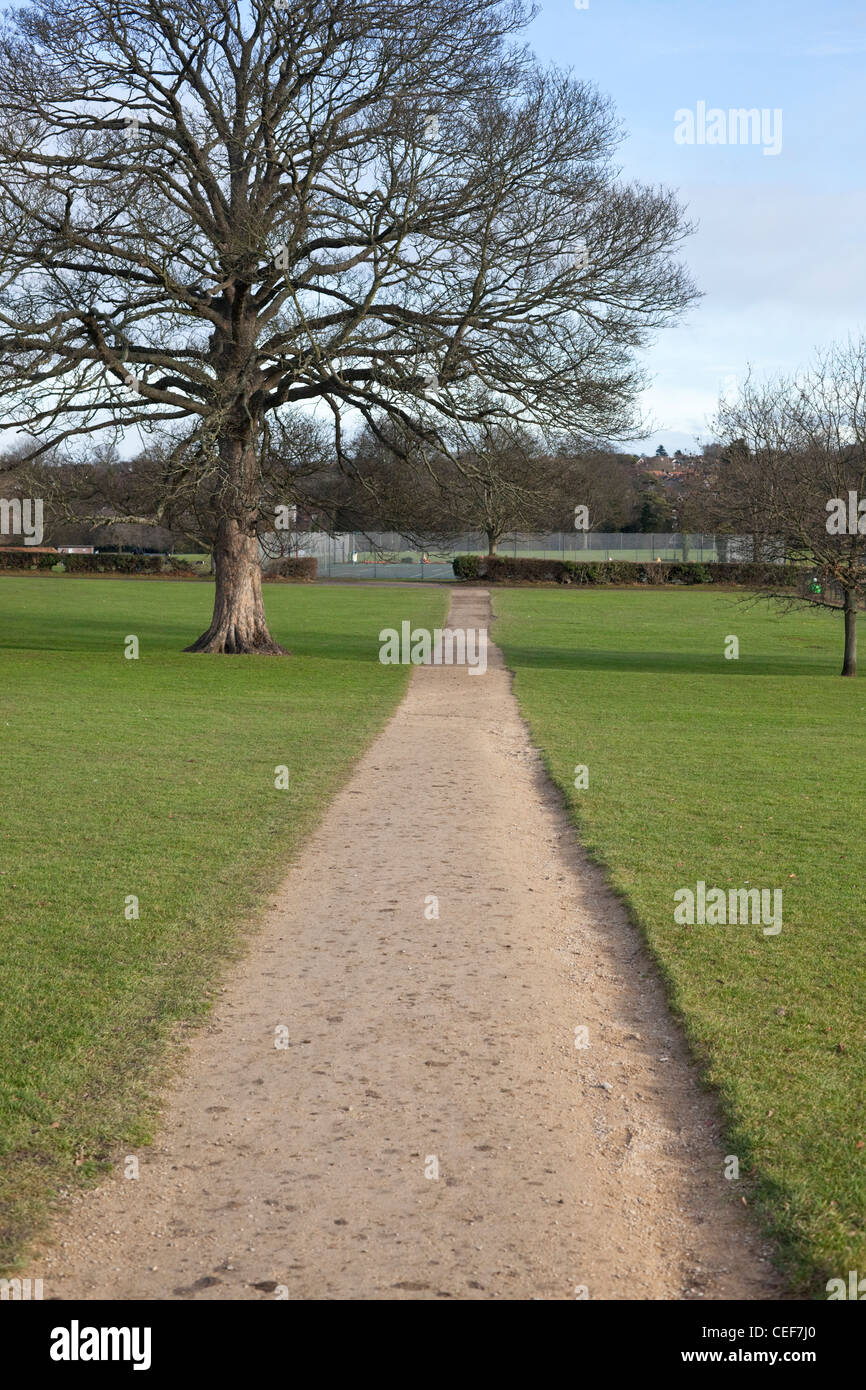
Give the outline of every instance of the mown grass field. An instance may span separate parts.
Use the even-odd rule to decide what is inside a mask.
[[[810,612],[783,615],[705,591],[638,592],[494,591],[495,638],[515,675],[516,695],[586,844],[641,924],[709,1081],[718,1089],[727,1119],[728,1153],[739,1156],[744,1195],[779,1239],[786,1268],[796,1286],[824,1298],[826,1279],[866,1270],[866,915],[862,879],[866,791],[866,678],[841,680],[842,636],[839,615]],[[760,925],[675,925],[674,892],[702,880],[709,886],[782,888],[783,928],[776,936],[765,936]],[[739,637],[739,660],[724,659],[727,636]],[[575,789],[575,767],[589,768],[589,788]]]
[[[205,1010],[222,963],[243,944],[242,924],[279,878],[289,856],[404,692],[410,669],[379,664],[378,630],[405,619],[430,627],[443,621],[448,595],[432,589],[366,591],[269,584],[264,595],[273,634],[294,653],[290,659],[201,657],[181,652],[208,624],[213,587],[160,581],[47,577],[0,578],[0,740],[3,774],[0,880],[0,1264],[8,1269],[39,1222],[54,1190],[94,1178],[118,1144],[145,1143],[154,1114],[153,1092],[172,1049],[165,1044]],[[128,634],[139,637],[139,660],[123,656]],[[289,790],[275,789],[275,767],[289,768]],[[139,919],[125,917],[128,894],[139,898]]]
[[[172,558],[189,564],[201,574],[207,577],[211,572],[211,557],[209,553],[177,553]]]

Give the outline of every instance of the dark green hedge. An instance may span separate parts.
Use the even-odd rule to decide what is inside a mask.
[[[465,554],[455,556],[452,562],[452,567],[456,578],[463,580],[473,580],[479,578],[479,567],[485,558],[478,555]]]
[[[197,572],[188,563],[159,555],[121,554],[63,554],[39,552],[33,553],[23,549],[0,548],[0,571],[50,570],[61,563],[66,571],[71,573],[168,574],[193,574]]]
[[[482,580],[488,583],[505,582],[541,583],[550,582],[579,585],[694,584],[719,583],[752,588],[770,587],[779,588],[796,587],[800,570],[794,566],[782,566],[756,562],[730,563],[691,563],[671,562],[635,563],[622,561],[588,562],[527,557],[459,555],[452,562],[455,575],[460,580]]]
[[[116,553],[94,554],[65,554],[0,547],[0,572],[51,571],[60,563],[68,573],[118,574],[185,575],[201,577],[201,571],[187,562],[161,555],[149,555]],[[288,557],[273,566],[266,579],[311,582],[317,578],[317,559],[313,557],[296,558]]]
[[[318,560],[314,557],[286,557],[271,566],[265,578],[273,580],[283,579],[298,582],[313,582],[317,577]]]

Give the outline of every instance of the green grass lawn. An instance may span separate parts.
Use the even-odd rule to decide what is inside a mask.
[[[144,1143],[154,1114],[153,1095],[172,1050],[164,1045],[204,1011],[225,960],[242,946],[244,919],[278,881],[291,853],[404,692],[410,668],[380,665],[378,632],[405,619],[431,627],[443,621],[448,595],[435,589],[365,590],[267,585],[265,595],[272,633],[294,653],[290,659],[191,656],[181,650],[209,624],[212,586],[161,581],[9,576],[0,579],[0,738],[3,774],[0,902],[0,1264],[7,1269],[41,1219],[53,1190],[95,1177],[116,1145]],[[290,789],[275,789],[275,767],[289,767]],[[139,660],[124,658],[125,638],[139,638]],[[139,919],[125,918],[127,895],[139,898]],[[376,816],[376,807],[359,805],[359,815]]]
[[[801,611],[786,616],[709,592],[494,591],[495,639],[504,649],[519,701],[587,846],[641,923],[707,1078],[721,1094],[727,1122],[727,1153],[739,1156],[745,1194],[778,1238],[790,1278],[820,1297],[827,1279],[866,1269],[866,916],[861,876],[866,788],[866,678],[841,680],[842,634],[839,615]],[[674,923],[674,891],[701,881],[712,886],[782,888],[783,926],[779,935],[765,936],[760,925],[681,926]],[[727,636],[739,637],[740,660],[723,658]],[[588,790],[573,787],[576,765],[589,767]]]

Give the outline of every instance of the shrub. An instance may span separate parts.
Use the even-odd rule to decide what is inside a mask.
[[[663,565],[656,563],[643,563],[638,566],[640,573],[638,579],[639,583],[645,583],[653,585],[659,585],[666,582],[666,573]]]
[[[664,565],[666,572],[665,582],[685,584],[708,583],[713,581],[707,566],[699,563],[681,562]]]
[[[51,570],[58,562],[60,558],[56,552],[36,552],[23,548],[0,548],[0,571],[26,570]]]
[[[264,578],[272,580],[280,580],[294,582],[312,582],[317,578],[318,560],[314,557],[284,557],[271,566],[268,573]]]
[[[452,561],[452,567],[456,578],[463,580],[477,580],[480,576],[479,567],[484,557],[478,555],[467,554],[455,556]]]
[[[800,569],[794,565],[784,566],[758,562],[728,563],[658,562],[634,563],[623,561],[588,562],[530,557],[461,555],[453,559],[454,576],[463,580],[483,579],[492,583],[558,583],[568,585],[608,585],[666,584],[689,585],[716,583],[753,588],[791,588],[797,585]]]
[[[64,556],[63,561],[70,573],[109,573],[124,574],[161,573],[164,568],[163,556],[122,553],[114,554],[95,554],[73,554]]]
[[[777,565],[764,562],[738,562],[729,564],[719,563],[708,564],[704,567],[715,582],[734,584],[752,588],[770,587],[775,588],[791,588],[797,586],[801,572],[800,565]]]
[[[544,582],[554,582],[564,570],[567,562],[526,557],[517,558],[505,555],[485,556],[479,568],[479,577],[483,577],[492,582],[511,582],[515,581]]]
[[[59,555],[55,552],[29,552],[24,548],[0,548],[0,571],[42,570],[83,574],[197,574],[195,568],[185,561],[173,560],[166,556],[123,553],[69,554]]]

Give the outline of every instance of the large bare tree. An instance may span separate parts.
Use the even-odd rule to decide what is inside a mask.
[[[857,612],[866,594],[866,337],[831,346],[807,369],[794,376],[762,381],[747,379],[736,400],[722,402],[716,428],[724,444],[716,475],[718,503],[731,523],[759,538],[759,551],[783,551],[787,560],[809,566],[819,584],[814,592],[808,587],[793,598],[787,589],[774,596],[781,602],[815,603],[835,599],[844,616],[843,676],[857,675]]]
[[[471,418],[475,400],[494,398],[500,419],[617,435],[626,426],[638,381],[632,351],[689,301],[693,291],[672,254],[685,230],[678,201],[668,191],[618,183],[611,159],[620,134],[612,109],[592,86],[538,64],[514,39],[528,18],[519,0],[39,0],[8,12],[0,41],[0,272],[0,394],[7,404],[2,426],[27,434],[36,454],[85,434],[175,431],[162,474],[159,520],[171,526],[175,500],[207,496],[216,573],[214,620],[190,651],[279,653],[266,625],[255,537],[274,501],[261,467],[281,415],[313,402],[332,422],[339,456],[347,420],[389,420],[434,441],[440,422]]]

